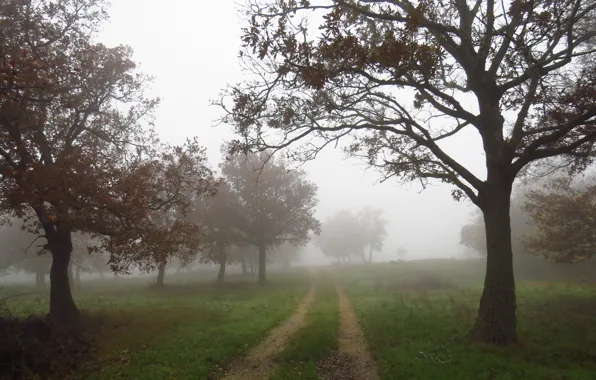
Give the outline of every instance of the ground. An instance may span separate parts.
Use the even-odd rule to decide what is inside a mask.
[[[256,286],[254,277],[231,277],[223,287],[210,280],[174,282],[162,289],[153,289],[142,283],[119,282],[75,291],[77,302],[94,323],[96,351],[87,356],[76,372],[56,374],[53,378],[90,379],[359,379],[596,379],[596,286],[582,283],[539,283],[518,281],[518,311],[520,343],[516,347],[499,348],[470,344],[465,338],[473,323],[482,285],[481,263],[449,260],[368,264],[358,267],[326,267],[272,274],[268,287]],[[47,310],[46,297],[30,296],[9,299],[10,312],[24,315]]]

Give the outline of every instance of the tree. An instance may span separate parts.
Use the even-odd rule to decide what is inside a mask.
[[[580,262],[592,257],[596,251],[596,183],[593,178],[583,183],[576,181],[571,176],[562,176],[551,181],[548,186],[528,192],[525,197],[523,207],[529,213],[533,225],[536,229],[536,233],[523,239],[526,248],[557,262]]]
[[[276,262],[279,261],[284,268],[290,268],[292,262],[296,260],[299,256],[303,250],[303,246],[298,245],[294,245],[285,241],[284,243],[272,248],[272,252],[275,258]]]
[[[238,255],[242,242],[238,228],[240,204],[237,196],[225,182],[219,186],[217,195],[210,198],[202,198],[197,208],[204,235],[203,244],[204,248],[201,258],[201,262],[214,262],[220,265],[217,281],[223,283],[225,274],[226,265],[230,260],[239,259]]]
[[[285,242],[302,246],[308,242],[309,232],[319,233],[320,223],[314,216],[315,208],[318,202],[316,195],[317,190],[316,185],[306,179],[306,173],[301,170],[290,171],[281,159],[263,152],[259,154],[238,154],[222,164],[224,180],[238,199],[239,207],[236,207],[236,227],[240,234],[243,242],[258,247],[258,283],[266,284],[266,268],[267,252]]]
[[[292,156],[301,161],[315,158],[319,150],[344,138],[353,138],[345,151],[350,155],[360,157],[383,174],[384,178],[394,177],[405,181],[418,180],[424,185],[432,179],[454,185],[453,196],[457,201],[467,196],[482,212],[486,228],[487,250],[487,269],[477,319],[470,335],[474,340],[503,345],[516,342],[516,299],[512,257],[509,205],[513,182],[523,168],[535,161],[561,155],[576,156],[579,168],[586,164],[596,136],[596,73],[593,20],[596,7],[594,0],[550,0],[499,2],[381,0],[377,1],[327,0],[312,3],[307,0],[247,0],[246,14],[247,25],[243,30],[241,57],[247,70],[255,75],[245,82],[229,88],[217,102],[224,111],[223,121],[234,125],[239,138],[235,144],[235,149],[284,149],[302,142]],[[482,179],[451,155],[444,144],[470,129],[479,135],[486,165],[486,178]]]
[[[136,71],[131,49],[125,46],[109,47],[93,42],[94,33],[107,17],[103,0],[69,0],[53,1],[33,0],[25,2],[0,1],[0,13],[3,25],[0,34],[0,212],[21,217],[30,232],[42,234],[52,258],[50,273],[50,317],[54,322],[68,326],[75,326],[80,313],[72,297],[68,273],[73,246],[72,234],[77,231],[96,237],[101,235],[102,249],[111,253],[110,264],[114,270],[125,270],[131,263],[152,265],[162,251],[152,252],[147,248],[160,248],[167,244],[178,244],[195,229],[191,224],[181,222],[168,229],[153,222],[151,214],[177,203],[185,210],[185,201],[178,190],[184,188],[181,178],[189,173],[203,173],[195,164],[205,161],[197,141],[190,141],[181,147],[165,147],[158,143],[152,130],[152,114],[159,101],[143,96],[150,78]],[[195,184],[203,191],[213,187],[208,177]],[[181,234],[171,236],[171,230]]]
[[[367,206],[358,212],[358,216],[364,232],[365,239],[369,249],[367,261],[372,263],[372,255],[373,251],[382,251],[383,243],[387,235],[386,226],[388,224],[387,220],[382,218],[383,210],[378,208],[374,208],[370,206]]]
[[[348,210],[339,210],[323,223],[321,234],[314,241],[316,246],[327,256],[336,258],[340,262],[344,262],[354,256],[361,258],[365,262],[364,252],[365,248],[368,243],[366,233],[357,216]]]

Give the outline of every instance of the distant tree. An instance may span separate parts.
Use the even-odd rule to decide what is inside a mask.
[[[532,224],[536,229],[536,233],[523,239],[526,248],[557,262],[580,262],[592,257],[596,252],[596,182],[593,177],[584,182],[580,182],[569,176],[562,176],[551,181],[547,186],[528,192],[525,197],[523,207],[530,214]]]
[[[348,210],[340,210],[324,221],[321,233],[314,241],[315,245],[327,256],[335,258],[340,262],[344,262],[355,256],[365,260],[364,255],[365,248],[368,243],[366,232],[363,228],[357,216]]]
[[[191,165],[204,159],[195,141],[181,147],[167,148],[157,143],[152,128],[152,114],[159,101],[144,96],[149,79],[136,71],[131,49],[125,46],[110,48],[94,41],[95,32],[107,17],[104,0],[70,0],[52,1],[32,0],[24,2],[1,1],[0,64],[0,212],[21,217],[29,231],[43,236],[52,259],[50,274],[50,316],[54,322],[69,326],[78,321],[79,311],[72,297],[68,272],[73,248],[72,233],[78,231],[93,235],[101,235],[102,249],[111,253],[110,264],[114,270],[125,270],[132,263],[154,263],[166,244],[178,244],[192,227],[182,222],[168,229],[152,221],[151,215],[174,203],[185,204],[181,197],[164,198],[162,189],[180,189],[179,179]],[[211,187],[208,177],[199,183],[206,188]],[[146,248],[159,248],[155,252]]]
[[[239,136],[236,148],[283,149],[299,141],[304,142],[293,157],[301,161],[314,159],[322,148],[349,137],[354,138],[346,151],[380,170],[385,178],[396,177],[406,181],[419,180],[424,186],[431,178],[454,185],[453,196],[457,201],[466,197],[479,207],[484,216],[487,244],[487,271],[477,319],[470,337],[478,341],[506,345],[516,341],[516,299],[513,269],[509,208],[513,183],[522,169],[532,162],[561,155],[580,157],[579,168],[587,162],[596,138],[596,97],[595,0],[479,1],[389,1],[323,0],[319,1],[247,0],[240,58],[253,76],[242,84],[231,87],[219,103],[226,113],[223,121],[234,125]],[[483,150],[486,164],[486,179],[480,178],[448,152],[445,144],[471,128],[478,136],[477,148]]]
[[[201,262],[213,262],[219,264],[220,267],[217,278],[217,282],[223,282],[226,268],[226,263],[242,258],[237,255],[239,252],[239,245],[243,243],[238,225],[241,220],[241,216],[239,212],[241,208],[239,200],[228,184],[222,183],[219,187],[218,192],[215,196],[201,199],[196,208],[204,237],[202,242],[203,250],[201,258]]]
[[[370,206],[367,206],[358,212],[358,217],[364,232],[364,237],[368,245],[368,256],[367,261],[372,263],[372,257],[373,251],[382,251],[384,241],[387,235],[386,226],[389,222],[382,218],[383,210],[378,208],[374,208]]]
[[[226,182],[239,201],[237,212],[238,217],[236,227],[240,232],[242,241],[258,247],[258,268],[260,284],[266,284],[266,263],[268,251],[285,242],[297,245],[303,245],[307,243],[310,232],[319,233],[320,223],[314,216],[315,208],[318,202],[316,195],[317,189],[315,185],[307,180],[305,172],[298,170],[290,171],[282,160],[264,152],[259,154],[236,155],[222,164],[222,173]]]
[[[272,253],[276,262],[280,262],[284,268],[290,268],[292,262],[297,260],[302,251],[304,247],[300,245],[295,245],[285,242],[281,244],[272,248]]]

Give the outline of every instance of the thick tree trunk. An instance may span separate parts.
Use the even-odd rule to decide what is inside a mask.
[[[49,316],[57,324],[66,326],[71,324],[75,324],[79,320],[80,312],[76,305],[72,296],[69,278],[69,266],[72,250],[71,234],[67,232],[57,232],[55,237],[49,238],[48,244],[53,258],[50,270],[50,309]]]
[[[163,286],[164,284],[165,271],[166,267],[166,263],[164,261],[162,264],[161,262],[158,268],[158,273],[156,281],[156,285],[159,286]]]
[[[247,268],[246,260],[245,256],[243,256],[241,262],[242,267],[242,271],[243,275],[246,275],[248,273]]]
[[[224,258],[225,259],[220,259],[219,265],[220,263],[220,265],[217,277],[217,282],[222,283],[224,282],[225,276],[226,263],[226,259]]]
[[[368,263],[372,263],[373,247],[372,243],[369,248],[368,261]]]
[[[264,244],[260,244],[259,246],[258,259],[258,282],[260,285],[264,285],[267,283],[266,274],[266,265],[267,253],[266,248]]]
[[[516,328],[516,298],[511,237],[510,214],[510,206],[511,184],[489,186],[481,202],[485,225],[487,244],[487,260],[484,287],[480,302],[477,320],[471,334],[472,340],[499,345],[509,345],[515,343],[517,339]]]

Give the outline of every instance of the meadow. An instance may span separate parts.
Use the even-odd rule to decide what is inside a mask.
[[[590,379],[596,379],[596,288],[594,284],[518,281],[518,314],[520,342],[514,347],[498,348],[469,343],[465,337],[473,324],[482,287],[483,267],[479,261],[426,260],[357,266],[333,266],[272,273],[267,287],[258,286],[253,276],[231,276],[225,284],[217,284],[210,278],[196,279],[191,275],[171,280],[163,289],[153,288],[142,282],[124,279],[85,285],[74,291],[77,302],[84,311],[95,348],[82,357],[76,370],[54,373],[53,379],[217,379],[221,378],[318,379]],[[47,310],[47,298],[44,293],[6,299],[4,307],[14,315],[39,315]],[[4,288],[3,293],[26,293],[24,288]],[[338,296],[350,301],[338,304]],[[353,312],[354,322],[348,317]]]

